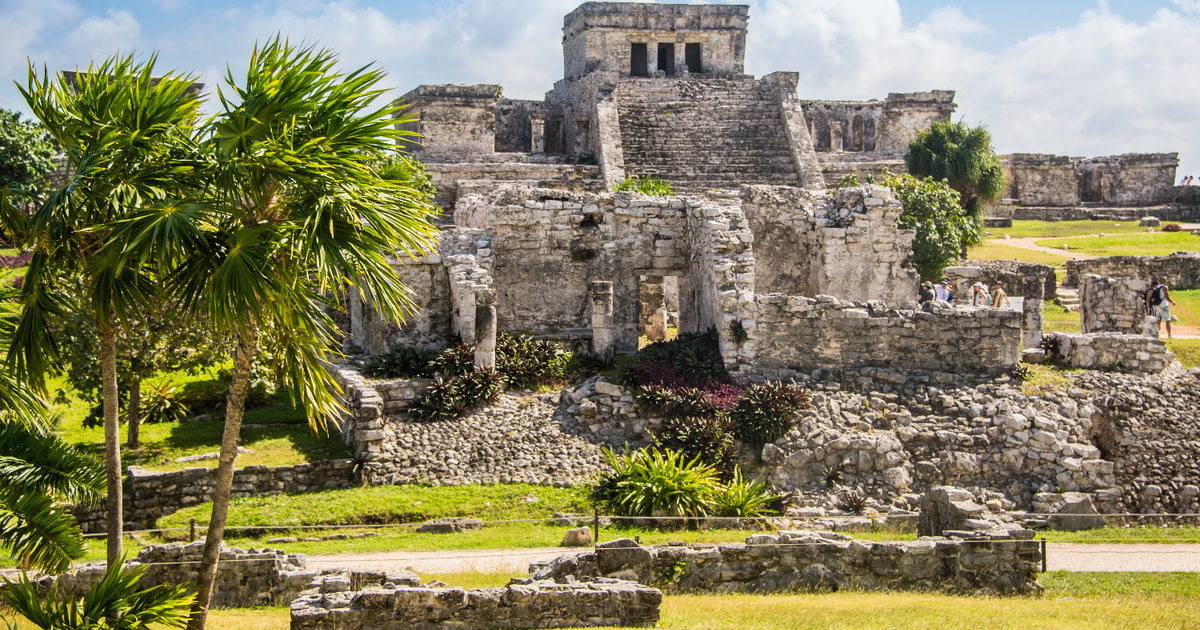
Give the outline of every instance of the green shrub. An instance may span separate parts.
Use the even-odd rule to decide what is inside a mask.
[[[460,343],[451,346],[443,351],[436,357],[430,361],[430,366],[436,374],[440,374],[444,378],[456,376],[471,372],[474,368],[474,347]]]
[[[862,514],[865,510],[868,504],[868,497],[860,490],[855,489],[853,490],[846,490],[840,493],[837,498],[837,507],[845,512],[853,514]]]
[[[190,410],[188,406],[182,399],[179,386],[172,382],[165,382],[155,385],[143,385],[140,411],[142,423],[182,422],[190,417]]]
[[[674,194],[672,189],[669,183],[657,177],[651,176],[638,176],[636,177],[630,177],[614,187],[614,191],[629,191],[638,192],[652,196],[669,196]]]
[[[438,357],[438,353],[425,349],[406,347],[396,347],[383,354],[373,356],[366,360],[362,367],[362,373],[373,378],[428,378],[434,376],[433,360]]]
[[[726,374],[719,347],[719,340],[715,327],[701,333],[697,332],[680,334],[675,340],[655,342],[641,349],[635,356],[638,366],[622,375],[622,380],[629,385],[646,385],[646,374],[639,374],[638,370],[645,371],[661,370],[663,365],[670,366],[677,377],[685,379],[690,377],[700,379],[692,385],[697,385],[705,380],[718,378]]]
[[[809,406],[807,395],[799,385],[793,382],[767,382],[752,385],[746,389],[737,405],[730,414],[736,437],[745,443],[758,448],[781,437],[797,424],[799,417],[799,412]]]
[[[454,419],[486,403],[494,402],[504,390],[504,380],[495,370],[476,370],[469,373],[448,378],[436,377],[431,387],[410,408],[411,415],[414,420],[422,422],[434,422]]]
[[[661,449],[678,451],[690,458],[698,458],[704,463],[711,465],[721,473],[728,474],[735,470],[736,454],[734,447],[734,438],[728,418],[723,416],[689,416],[667,418],[654,438],[654,446]]]
[[[502,332],[497,336],[496,351],[496,361],[497,369],[504,377],[509,387],[516,389],[535,389],[542,386],[560,385],[566,382],[567,369],[571,362],[572,354],[554,342],[536,339],[528,335],[506,332]]]
[[[723,489],[714,498],[714,510],[717,516],[736,517],[759,517],[768,515],[776,512],[770,506],[781,498],[771,492],[766,483],[756,479],[748,479],[744,477],[740,469],[735,466],[731,479],[725,483]]]
[[[604,455],[613,471],[602,476],[593,491],[593,499],[605,510],[620,516],[661,516],[690,517],[705,516],[711,513],[716,495],[721,489],[718,473],[713,467],[703,463],[697,458],[688,459],[684,454],[675,451],[652,448],[619,455],[605,449]]]

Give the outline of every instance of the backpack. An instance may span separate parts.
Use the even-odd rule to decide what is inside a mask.
[[[1160,305],[1164,300],[1165,286],[1160,284],[1150,289],[1149,303],[1153,306]]]

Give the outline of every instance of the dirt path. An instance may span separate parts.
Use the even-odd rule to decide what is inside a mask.
[[[1037,245],[1036,242],[1040,240],[1045,240],[1049,237],[1020,237],[1022,238],[996,239],[988,239],[988,241],[997,244],[1035,251],[1054,254],[1068,258],[1081,260],[1098,258],[1100,256],[1056,248],[1051,248]]]
[[[530,562],[549,560],[565,554],[585,553],[587,549],[538,548],[540,549],[424,552],[385,552],[381,553],[309,556],[307,560],[311,569],[346,567],[361,570],[411,570],[419,575],[453,573],[510,573],[514,576],[526,576]],[[1098,544],[1048,543],[1047,548],[1048,570],[1102,572],[1152,572],[1167,571],[1200,572],[1200,544]]]

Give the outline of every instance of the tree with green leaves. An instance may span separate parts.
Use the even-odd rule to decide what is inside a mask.
[[[979,225],[959,203],[959,194],[943,181],[935,181],[932,177],[918,178],[908,174],[895,174],[885,171],[881,175],[880,184],[891,189],[904,208],[898,223],[901,228],[915,230],[912,263],[924,280],[935,280],[941,277],[942,271],[960,260],[961,252],[969,244],[979,241]]]
[[[379,108],[381,72],[367,66],[344,74],[335,71],[336,57],[330,51],[295,47],[278,38],[255,48],[243,82],[228,73],[220,97],[222,110],[208,128],[203,145],[211,160],[203,196],[194,203],[144,209],[123,223],[123,236],[113,242],[129,259],[154,262],[175,295],[196,296],[189,306],[207,315],[218,329],[230,331],[233,341],[233,365],[213,497],[213,509],[200,568],[198,597],[189,628],[203,629],[214,583],[227,514],[247,386],[264,331],[269,331],[277,348],[277,367],[295,402],[301,402],[314,426],[333,420],[340,409],[325,362],[331,355],[334,326],[324,307],[339,304],[347,291],[356,291],[386,317],[398,321],[412,308],[405,289],[387,261],[398,250],[414,255],[434,248],[433,206],[406,181],[382,177],[378,162],[395,152],[397,108],[389,103]]]
[[[46,175],[54,169],[52,158],[55,152],[55,147],[50,135],[40,123],[30,120],[22,120],[20,113],[0,108],[0,187],[22,195],[27,198],[33,195],[45,182]]]
[[[990,134],[982,127],[969,128],[962,122],[934,122],[929,130],[922,132],[910,143],[905,162],[908,172],[918,178],[931,177],[935,180],[945,180],[960,196],[959,204],[973,218],[980,219],[985,204],[1001,197],[1007,185],[1000,160],[991,145]]]
[[[34,251],[21,290],[19,320],[8,355],[9,365],[41,391],[47,370],[60,367],[61,355],[53,324],[70,310],[61,278],[77,278],[84,288],[82,303],[75,306],[95,319],[102,379],[107,477],[106,535],[108,563],[115,564],[122,558],[122,472],[119,443],[116,339],[120,320],[162,297],[153,278],[118,255],[122,248],[113,246],[114,223],[136,210],[155,207],[176,196],[187,175],[186,158],[191,152],[190,132],[197,118],[199,101],[189,92],[194,79],[171,72],[155,77],[155,56],[142,63],[131,55],[111,57],[80,72],[50,76],[44,68],[40,74],[30,64],[26,86],[18,86],[28,106],[65,154],[69,174],[60,188],[49,190],[30,218],[6,206],[2,219],[13,239]]]

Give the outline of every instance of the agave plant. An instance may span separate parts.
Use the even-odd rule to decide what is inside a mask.
[[[706,516],[713,511],[715,495],[721,491],[720,475],[712,466],[702,463],[699,457],[687,458],[684,454],[667,449],[651,448],[621,455],[605,449],[604,455],[613,471],[602,477],[593,494],[597,501],[615,514],[629,516],[663,516],[686,517]]]
[[[186,625],[190,609],[196,594],[183,585],[161,585],[144,589],[138,587],[146,567],[127,567],[122,559],[120,563],[110,566],[101,580],[97,582],[83,595],[55,587],[43,598],[39,597],[39,586],[24,576],[18,582],[8,582],[0,595],[6,605],[34,625],[45,630],[140,630],[152,627],[182,628]]]
[[[738,467],[734,467],[732,478],[715,497],[714,508],[717,515],[731,517],[758,517],[770,514],[776,511],[768,506],[777,501],[779,497],[770,492],[768,485],[760,480],[752,478],[746,478]]]

